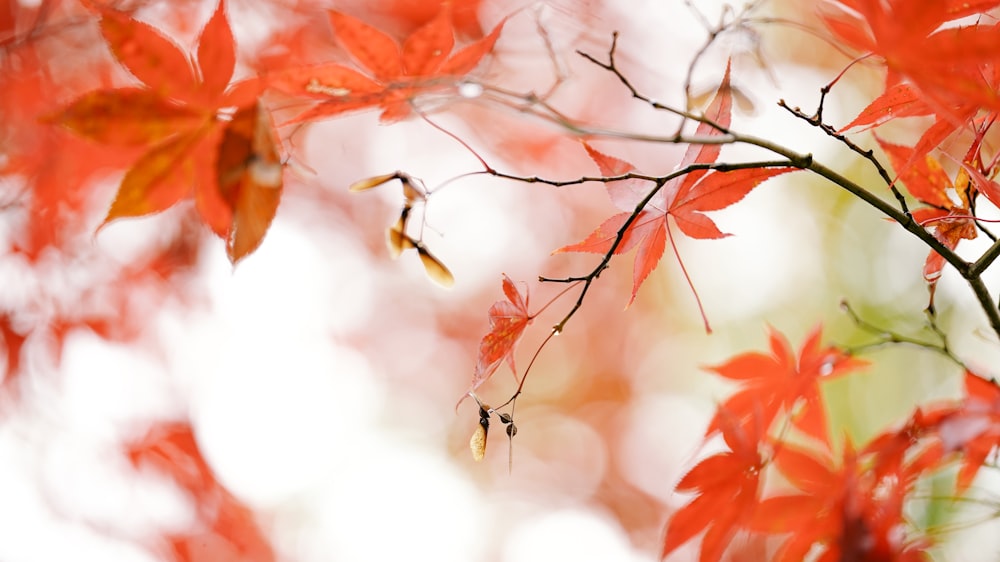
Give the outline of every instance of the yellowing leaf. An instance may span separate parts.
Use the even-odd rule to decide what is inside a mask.
[[[202,115],[191,108],[174,103],[147,89],[139,88],[121,88],[112,90],[96,90],[85,94],[57,113],[47,117],[46,121],[62,125],[79,135],[101,143],[130,146],[146,146],[154,144],[179,131],[194,127]]]
[[[102,224],[106,224],[117,218],[142,216],[162,211],[170,207],[188,195],[194,180],[194,170],[188,157],[198,140],[197,134],[189,134],[173,138],[149,151],[138,160],[126,174],[108,213]]]

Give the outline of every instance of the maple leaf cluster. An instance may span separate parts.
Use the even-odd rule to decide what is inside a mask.
[[[975,201],[980,194],[996,207],[1000,202],[1000,187],[993,178],[999,172],[996,161],[983,160],[983,141],[1000,114],[1000,66],[996,61],[996,47],[1000,42],[1000,24],[986,22],[984,14],[1000,5],[994,0],[971,2],[942,1],[929,5],[901,0],[827,0],[820,11],[822,21],[840,43],[881,59],[887,71],[885,89],[840,132],[874,129],[901,117],[933,117],[933,121],[911,148],[878,140],[901,181],[916,199],[929,207],[912,213],[915,220],[933,230],[936,239],[953,251],[960,240],[977,237]],[[961,159],[946,155],[960,166],[955,181],[951,181],[943,170],[940,160],[931,155],[950,137],[969,144]],[[932,250],[926,261],[923,273],[931,288],[931,296],[944,264],[942,256]],[[971,25],[961,20],[975,17],[977,21]]]
[[[492,49],[502,29],[502,22],[490,34],[453,53],[455,35],[450,4],[445,3],[436,16],[411,34],[400,46],[390,35],[336,10],[328,14],[336,38],[361,66],[372,71],[372,78],[339,63],[292,67],[281,72],[232,82],[237,56],[232,33],[222,0],[199,35],[196,53],[191,57],[154,27],[120,11],[97,5],[101,32],[117,61],[142,83],[138,86],[102,89],[85,94],[47,119],[87,139],[112,146],[140,148],[143,152],[127,171],[103,224],[120,218],[142,216],[163,211],[186,199],[192,199],[204,223],[226,242],[228,256],[234,264],[258,248],[277,212],[285,173],[277,131],[263,94],[281,91],[317,103],[288,123],[311,121],[371,107],[382,107],[382,121],[391,123],[409,116],[414,97],[455,87]]]
[[[377,110],[384,125],[424,114],[434,100],[460,98],[468,77],[495,48],[506,19],[485,34],[475,14],[480,2],[392,3],[414,21],[398,36],[338,10],[322,12],[334,41],[349,59],[270,66],[239,80],[238,49],[223,0],[200,29],[192,52],[118,5],[90,0],[72,10],[57,2],[7,3],[0,10],[0,59],[0,107],[10,123],[0,132],[2,177],[24,179],[30,188],[14,195],[29,217],[9,250],[37,264],[53,249],[67,252],[91,198],[90,183],[110,169],[124,172],[98,230],[112,222],[186,206],[191,211],[168,242],[134,266],[121,268],[109,285],[118,300],[110,313],[51,314],[44,329],[59,342],[72,329],[84,327],[109,339],[127,340],[137,329],[126,288],[168,281],[196,259],[198,223],[223,240],[233,265],[257,251],[275,219],[286,186],[288,151],[273,112],[296,111],[283,125],[308,123],[362,110]],[[906,507],[922,480],[958,464],[954,495],[964,495],[1000,438],[1000,386],[967,370],[964,399],[921,406],[900,424],[859,445],[839,442],[822,398],[825,382],[864,369],[866,362],[824,344],[818,327],[796,351],[780,333],[770,331],[768,353],[744,353],[707,370],[739,385],[708,424],[706,439],[720,438],[724,450],[697,463],[675,488],[695,496],[668,521],[660,553],[665,558],[700,535],[700,561],[721,560],[741,533],[773,538],[775,560],[922,560],[935,539],[906,518]],[[932,122],[911,147],[875,138],[904,188],[922,205],[907,214],[948,251],[983,232],[976,205],[985,201],[1000,208],[999,164],[986,137],[1000,113],[1000,25],[984,17],[999,1],[824,0],[819,18],[838,43],[873,57],[887,68],[885,90],[835,135],[879,128],[897,118],[930,117]],[[674,239],[675,229],[691,239],[712,240],[728,236],[709,214],[733,206],[770,178],[798,169],[791,159],[770,165],[718,162],[732,122],[734,90],[727,65],[718,91],[701,117],[678,112],[697,123],[693,135],[715,141],[689,145],[675,173],[658,177],[640,173],[631,163],[595,149],[593,137],[582,139],[583,149],[599,170],[616,212],[580,241],[554,251],[601,254],[606,259],[585,282],[584,293],[610,259],[635,250],[629,306],[670,246],[696,296]],[[127,448],[135,468],[151,465],[171,477],[197,506],[197,529],[163,536],[173,560],[275,560],[275,554],[249,510],[219,483],[198,448],[193,426],[183,422],[156,424],[145,439]],[[490,419],[496,414],[512,439],[517,431],[512,416],[484,405],[475,394],[506,362],[519,386],[508,404],[519,396],[528,372],[517,373],[515,355],[522,337],[541,311],[531,312],[527,290],[503,275],[502,298],[491,305],[467,394],[479,400],[478,427],[471,444],[476,460],[484,458]],[[95,24],[114,61],[135,80],[113,87],[106,66],[86,78],[71,72],[63,84],[44,71],[46,51],[12,39],[31,36],[17,22],[44,21],[49,9]],[[386,232],[392,256],[415,249],[432,279],[450,287],[453,275],[410,230],[411,210],[430,194],[400,171],[354,184],[356,191],[399,179],[406,199],[398,220]],[[0,310],[0,340],[7,355],[1,390],[12,393],[23,370],[23,349],[38,338],[25,310]],[[946,260],[932,248],[922,271],[933,292]],[[960,158],[937,153],[947,138],[961,145]],[[49,161],[52,152],[72,155]]]
[[[39,350],[58,363],[67,336],[81,329],[113,342],[136,342],[150,323],[150,309],[172,298],[188,302],[190,287],[181,283],[198,263],[206,233],[222,238],[230,263],[237,264],[259,249],[276,216],[289,179],[282,108],[316,106],[291,122],[308,122],[354,110],[381,108],[384,122],[410,117],[417,96],[455,94],[459,84],[493,49],[503,24],[484,35],[476,12],[478,1],[419,3],[396,2],[399,14],[413,30],[403,43],[358,19],[336,11],[317,11],[329,19],[326,42],[339,44],[362,70],[340,63],[307,64],[300,60],[275,74],[251,57],[241,57],[225,0],[213,2],[206,21],[194,21],[186,7],[168,14],[193,30],[192,49],[142,18],[143,5],[117,2],[44,0],[37,2],[6,2],[0,5],[0,165],[0,211],[4,212],[5,273],[30,271],[32,276],[0,303],[1,399],[10,407],[25,386],[31,354]],[[186,422],[157,424],[143,442],[126,447],[137,470],[152,466],[173,478],[194,503],[198,517],[194,529],[136,539],[171,561],[234,560],[269,562],[277,557],[253,513],[217,481],[197,445],[194,428]],[[96,249],[93,238],[114,222],[170,210],[176,210],[141,254],[125,263]],[[396,235],[398,249],[416,249],[437,281],[448,284],[452,274],[416,239],[408,236],[404,220]],[[64,278],[85,267],[99,272],[98,281],[70,289]],[[346,99],[331,80],[338,76],[353,76],[358,86]],[[45,283],[56,267],[77,268],[69,275],[59,270],[58,282]],[[108,177],[117,178],[113,197],[100,188]]]
[[[829,381],[863,369],[867,363],[821,343],[821,329],[814,329],[796,354],[782,335],[771,330],[769,353],[748,352],[707,370],[739,383],[737,391],[720,405],[706,432],[706,438],[720,433],[727,450],[699,461],[678,483],[675,490],[696,495],[669,518],[661,553],[665,559],[681,546],[701,534],[700,562],[721,560],[739,532],[782,537],[769,559],[792,562],[818,555],[817,560],[897,561],[924,560],[935,539],[908,519],[905,508],[923,480],[959,464],[955,490],[957,497],[967,492],[972,480],[1000,439],[997,429],[1000,386],[966,370],[964,374],[966,397],[956,401],[940,401],[915,409],[909,419],[878,434],[860,448],[849,441],[835,445],[836,428],[830,427],[821,388]]]

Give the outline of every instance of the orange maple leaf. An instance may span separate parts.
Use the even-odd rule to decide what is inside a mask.
[[[370,77],[342,64],[330,63],[278,72],[268,78],[269,85],[281,91],[319,101],[316,105],[294,118],[293,123],[329,117],[347,112],[374,107],[382,108],[380,119],[384,124],[398,121],[410,116],[412,100],[420,94],[455,91],[462,77],[474,69],[485,55],[491,52],[504,24],[503,20],[486,36],[453,53],[455,41],[450,7],[446,4],[436,17],[415,31],[401,44],[384,32],[351,16],[335,11],[328,13],[338,41],[360,66],[370,72]]]
[[[840,466],[834,468],[832,459],[826,456],[819,460],[812,454],[785,443],[776,453],[774,463],[790,483],[804,493],[772,496],[761,501],[747,525],[749,529],[769,533],[791,533],[771,559],[779,562],[797,562],[808,558],[818,545],[823,549],[816,560],[830,562],[849,560],[861,562],[893,561],[898,562],[916,562],[925,560],[925,551],[931,544],[925,537],[907,537],[902,534],[906,522],[903,512],[903,500],[912,489],[913,479],[907,475],[879,474],[869,471],[848,442]]]
[[[99,7],[102,33],[117,61],[142,82],[143,86],[90,91],[47,119],[87,138],[104,144],[145,147],[146,151],[126,172],[102,226],[118,218],[142,216],[162,211],[192,196],[205,224],[226,241],[230,261],[237,262],[258,246],[274,214],[281,187],[281,169],[269,115],[257,100],[261,90],[259,80],[253,79],[230,84],[236,59],[232,33],[225,16],[225,0],[221,0],[199,36],[196,56],[190,57],[154,27],[110,8]],[[260,205],[261,191],[252,186],[269,188],[267,205]],[[253,138],[253,142],[226,142],[234,135]],[[232,180],[240,169],[244,172],[242,181]],[[254,132],[247,132],[246,122],[253,123]],[[235,114],[225,113],[222,108],[236,108]]]
[[[950,25],[961,18],[983,14],[1000,5],[999,0],[944,0],[926,3],[901,0],[827,0],[820,15],[827,28],[842,42],[857,49],[880,56],[890,70],[908,78],[945,113],[954,103],[965,100],[994,111],[1000,110],[1000,96],[997,89],[1000,77],[996,63],[996,47],[1000,42],[1000,25]]]
[[[896,169],[902,172],[911,164],[923,158],[947,138],[957,131],[967,127],[981,110],[981,106],[966,99],[958,100],[948,107],[942,107],[936,103],[932,103],[912,84],[901,81],[891,72],[885,90],[875,99],[852,121],[840,129],[841,133],[853,129],[859,131],[877,127],[893,119],[911,117],[934,116],[934,122],[926,128],[914,146],[910,159],[905,166]]]
[[[974,239],[978,235],[970,207],[971,195],[971,184],[968,172],[962,167],[954,184],[938,161],[929,155],[914,159],[914,149],[882,141],[876,137],[895,169],[900,172],[899,179],[911,194],[929,207],[914,210],[911,215],[919,223],[933,229],[934,235],[943,245],[954,251],[961,239]],[[923,273],[925,279],[933,289],[940,277],[945,262],[943,257],[932,249],[926,258]]]
[[[759,448],[763,437],[757,424],[740,425],[735,418],[724,417],[721,426],[723,438],[730,450],[704,459],[682,478],[676,487],[677,491],[692,491],[699,494],[673,515],[667,526],[660,558],[664,558],[704,530],[699,562],[714,562],[720,560],[727,546],[738,531],[748,523],[758,503],[761,473],[767,461]]]
[[[723,377],[742,383],[739,389],[722,404],[708,427],[707,434],[719,431],[725,418],[732,417],[744,424],[761,423],[766,431],[781,411],[795,412],[790,422],[804,433],[826,444],[830,443],[825,411],[820,398],[820,380],[834,378],[865,367],[869,363],[849,356],[834,347],[821,347],[822,329],[819,325],[806,337],[797,357],[786,339],[774,329],[769,330],[770,354],[752,352],[738,355],[726,363],[707,369]]]
[[[669,240],[682,269],[687,274],[674,243],[668,217],[673,217],[675,225],[688,237],[700,239],[718,239],[726,236],[705,213],[723,209],[739,201],[760,184],[770,178],[795,169],[794,168],[752,168],[726,172],[714,170],[696,170],[665,182],[623,232],[613,254],[621,254],[637,248],[634,264],[632,293],[628,305],[633,302],[641,285],[658,264]],[[554,253],[572,252],[607,253],[615,244],[621,231],[632,217],[636,208],[654,187],[649,181],[629,179],[606,183],[611,201],[624,211],[609,218],[582,241],[559,248]],[[729,68],[728,64],[722,83],[705,116],[724,130],[731,122],[732,94],[729,85]],[[623,160],[601,153],[585,143],[585,149],[606,177],[619,176],[635,169],[633,165]],[[679,168],[696,163],[714,163],[722,150],[719,144],[689,145]],[[706,123],[699,123],[695,134],[700,136],[721,135],[719,128]],[[711,331],[706,316],[701,310],[707,332]],[[688,277],[688,281],[697,300],[697,293]]]
[[[966,397],[952,415],[941,421],[938,429],[945,452],[960,451],[964,454],[957,478],[956,489],[959,495],[965,492],[988,457],[1000,443],[1000,387],[995,383],[966,370],[964,377]]]

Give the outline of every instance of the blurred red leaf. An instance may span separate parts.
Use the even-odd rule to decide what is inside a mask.
[[[984,13],[1000,5],[997,0],[935,2],[927,4],[902,1],[860,0],[828,0],[820,17],[838,40],[852,47],[881,56],[890,70],[906,77],[944,112],[957,100],[966,100],[982,107],[1000,110],[995,60],[996,46],[1000,41],[1000,25],[948,25],[961,18]]]
[[[748,522],[757,506],[761,474],[765,461],[759,449],[762,439],[754,424],[740,425],[737,420],[726,417],[722,423],[723,437],[730,450],[704,459],[687,473],[676,486],[676,490],[696,492],[696,497],[673,515],[667,526],[660,558],[664,558],[704,530],[699,562],[712,562],[720,560],[733,537]]]
[[[0,315],[0,336],[2,336],[3,343],[6,356],[6,368],[0,387],[6,389],[10,390],[13,386],[21,373],[21,351],[24,344],[27,339],[27,334],[15,329],[13,325],[13,317],[8,313],[4,313]]]
[[[731,416],[742,424],[761,423],[766,430],[782,410],[792,414],[791,423],[806,434],[826,444],[830,443],[825,411],[820,398],[820,380],[838,377],[866,366],[867,362],[847,355],[834,347],[821,347],[822,328],[818,325],[808,336],[802,346],[797,357],[786,339],[773,329],[769,330],[770,353],[751,352],[740,355],[721,365],[708,369],[718,375],[741,383],[739,389],[722,404],[707,429],[708,434],[719,431],[725,418]]]
[[[294,118],[293,123],[329,117],[350,111],[372,107],[381,107],[381,122],[388,123],[404,119],[411,114],[411,99],[424,93],[453,91],[458,85],[459,77],[472,71],[493,47],[505,22],[500,23],[486,36],[453,53],[455,39],[450,7],[445,3],[436,16],[408,36],[401,45],[388,34],[356,18],[337,11],[330,11],[330,21],[338,41],[357,63],[373,74],[371,79],[343,65],[328,64],[277,71],[267,78],[271,86],[286,93],[319,100],[318,104]]]
[[[482,0],[389,0],[371,7],[378,8],[394,19],[403,20],[416,27],[422,26],[439,14],[447,4],[450,8],[453,26],[458,34],[472,38],[480,38],[484,34],[478,18],[478,11]]]
[[[985,379],[967,370],[964,376],[966,396],[955,412],[941,421],[938,432],[946,452],[962,451],[963,455],[957,479],[956,490],[959,495],[965,492],[991,452],[1000,444],[1000,388],[994,381]]]
[[[127,455],[135,467],[147,465],[171,476],[178,485],[192,496],[197,505],[200,524],[189,532],[171,534],[166,539],[170,546],[173,559],[179,562],[271,562],[276,560],[273,550],[254,520],[252,512],[218,483],[201,453],[191,426],[185,422],[165,422],[153,426],[144,438],[128,447]]]
[[[797,562],[808,558],[818,544],[823,549],[816,560],[831,561],[846,560],[871,562],[886,561],[923,561],[930,543],[925,537],[907,538],[902,532],[907,522],[903,513],[903,500],[912,489],[913,479],[906,474],[888,473],[877,474],[866,469],[850,444],[845,447],[840,467],[834,467],[832,459],[825,457],[821,460],[812,454],[785,443],[775,453],[774,464],[802,494],[772,496],[761,501],[748,525],[749,529],[774,534],[790,534],[771,559],[780,562]]]

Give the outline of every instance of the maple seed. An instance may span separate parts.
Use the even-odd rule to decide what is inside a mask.
[[[449,288],[454,285],[454,277],[448,268],[429,252],[423,244],[408,237],[405,237],[414,245],[417,250],[422,263],[429,277],[436,282],[444,287]]]
[[[349,186],[348,190],[352,192],[359,192],[368,190],[398,178],[399,174],[395,172],[394,173],[381,175],[357,181]]]

